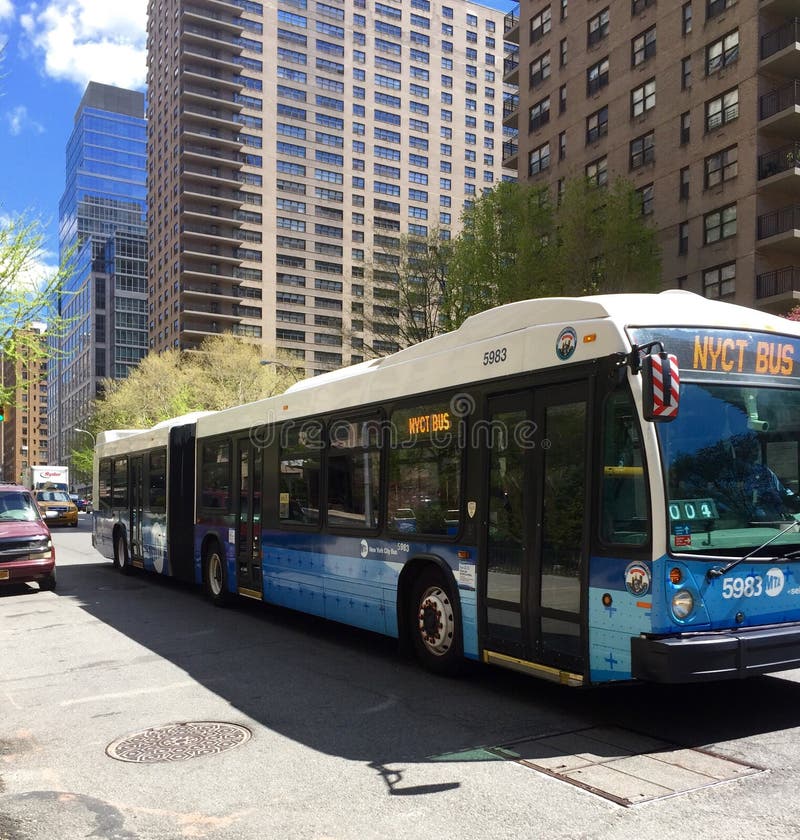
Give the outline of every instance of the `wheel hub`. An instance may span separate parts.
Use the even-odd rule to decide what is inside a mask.
[[[433,587],[425,592],[421,600],[418,615],[418,628],[423,642],[428,650],[436,655],[442,655],[448,651],[452,642],[454,629],[453,611],[447,594],[439,587]]]

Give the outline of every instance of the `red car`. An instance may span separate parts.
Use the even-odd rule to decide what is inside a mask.
[[[54,590],[56,586],[56,572],[55,551],[49,530],[31,493],[21,486],[0,483],[0,585],[37,581],[41,590]]]

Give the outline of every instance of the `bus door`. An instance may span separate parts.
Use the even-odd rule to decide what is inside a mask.
[[[241,594],[260,598],[262,590],[261,555],[262,477],[263,451],[245,437],[237,442],[236,483],[238,490],[234,495],[236,531],[236,549],[238,576],[238,587]]]
[[[143,568],[144,562],[142,540],[142,518],[144,502],[143,496],[144,490],[144,478],[143,455],[129,457],[130,499],[130,526],[129,541],[131,564]]]
[[[587,412],[588,382],[546,386],[490,399],[487,432],[492,435],[488,461],[488,517],[483,537],[486,563],[484,624],[486,652],[495,652],[529,664],[582,675],[585,669],[584,595],[587,563],[588,457]]]

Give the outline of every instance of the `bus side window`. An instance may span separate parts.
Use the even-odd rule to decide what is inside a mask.
[[[111,511],[112,494],[111,487],[111,459],[105,458],[100,461],[98,475],[98,500],[99,510],[105,515],[109,515]]]
[[[322,426],[318,421],[307,421],[295,427],[290,421],[280,431],[281,446],[279,460],[279,479],[278,483],[279,505],[279,518],[282,523],[315,524],[319,521],[320,509],[320,462],[323,441]]]
[[[641,440],[635,410],[630,397],[626,392],[620,390],[610,395],[605,404],[602,446],[602,475],[600,513],[600,536],[605,543],[643,545],[648,542],[650,534],[649,503],[642,457]]]

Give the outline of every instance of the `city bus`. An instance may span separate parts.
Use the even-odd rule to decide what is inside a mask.
[[[784,318],[679,291],[520,301],[471,316],[460,328],[387,356],[302,380],[277,396],[228,409],[173,420],[149,430],[100,433],[95,457],[95,545],[124,571],[137,567],[201,585],[216,605],[248,597],[394,637],[434,673],[453,673],[464,660],[476,660],[576,687],[626,680],[680,683],[752,676],[800,666],[800,325]]]

